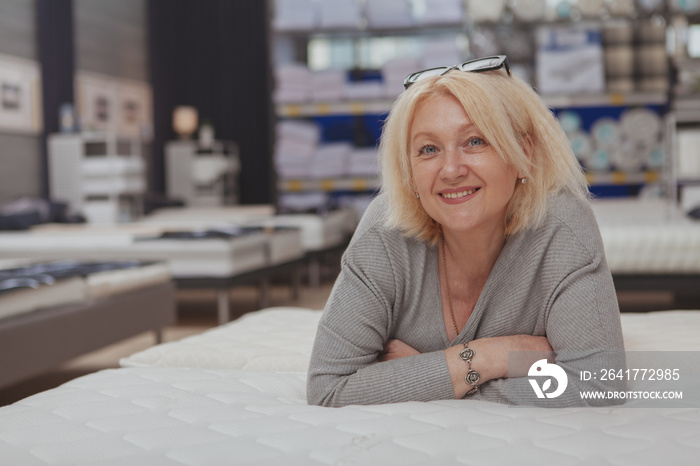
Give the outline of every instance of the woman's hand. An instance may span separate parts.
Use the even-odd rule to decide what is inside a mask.
[[[506,353],[507,362],[505,370],[506,374],[502,377],[523,377],[527,376],[529,369],[533,363],[541,359],[545,358],[554,363],[554,356],[552,347],[546,337],[525,335],[515,335],[508,338],[506,342],[506,349],[510,354]]]
[[[480,339],[469,342],[469,347],[475,351],[475,355],[471,363],[471,368],[480,374],[479,385],[489,380],[508,377],[521,377],[527,375],[527,371],[532,364],[542,358],[550,358],[552,348],[546,337],[527,335],[506,336]],[[467,372],[467,366],[459,357],[459,353],[464,349],[462,345],[457,345],[444,350],[452,380],[456,399],[463,397],[471,387],[465,383],[464,378]],[[518,366],[509,368],[509,353],[511,353],[511,362]]]
[[[398,339],[392,339],[387,342],[382,353],[380,355],[378,360],[382,362],[420,354],[417,350]]]

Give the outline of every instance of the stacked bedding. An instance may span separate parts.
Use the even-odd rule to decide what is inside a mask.
[[[489,402],[457,400],[327,408],[306,405],[305,370],[320,312],[295,308],[273,308],[257,312],[219,328],[179,342],[161,345],[123,360],[123,368],[98,372],[0,409],[0,457],[9,464],[37,465],[54,464],[187,464],[323,465],[344,464],[370,465],[481,464],[506,465],[581,464],[637,465],[642,464],[694,464],[700,456],[700,412],[697,406],[662,409],[625,407],[548,409],[536,408],[515,408]],[[700,329],[675,337],[670,332],[682,325],[699,329],[700,310],[677,313],[623,314],[623,324],[626,340],[632,334],[643,350],[643,339],[686,340],[684,349],[700,350]]]

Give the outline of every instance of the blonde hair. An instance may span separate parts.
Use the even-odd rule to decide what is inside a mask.
[[[518,184],[506,208],[506,236],[512,235],[522,230],[537,226],[545,218],[547,197],[563,189],[583,198],[588,197],[588,186],[581,167],[574,156],[571,146],[558,121],[531,86],[516,76],[508,76],[503,70],[480,73],[455,71],[418,81],[401,94],[394,104],[384,125],[379,148],[383,191],[388,196],[389,206],[387,226],[400,229],[406,236],[415,237],[434,244],[439,238],[441,226],[425,212],[419,199],[415,197],[409,147],[410,130],[417,108],[429,98],[439,95],[453,96],[460,102],[473,124],[478,128],[495,152],[527,178],[527,184]]]

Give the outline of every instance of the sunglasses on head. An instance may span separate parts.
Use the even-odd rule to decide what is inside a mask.
[[[404,80],[404,88],[406,89],[416,82],[427,77],[437,76],[441,76],[453,70],[458,70],[466,72],[481,72],[497,70],[501,68],[505,68],[507,75],[512,76],[506,55],[489,56],[468,61],[461,64],[449,67],[440,67],[427,69],[413,73]]]

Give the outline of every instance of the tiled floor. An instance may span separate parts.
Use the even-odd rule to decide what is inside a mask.
[[[42,375],[9,387],[0,388],[0,406],[12,403],[38,392],[52,388],[77,377],[103,369],[118,367],[120,359],[147,348],[155,343],[155,336],[150,333],[144,333],[77,358]],[[216,298],[213,291],[184,290],[177,293],[179,323],[177,325],[166,328],[163,335],[164,341],[175,341],[216,326]],[[270,292],[270,306],[295,306],[314,309],[322,309],[331,290],[333,283],[326,283],[317,288],[302,287],[298,301],[292,301],[290,288],[286,286],[272,286]],[[670,309],[672,305],[667,294],[659,293],[625,293],[619,295],[621,309],[628,311],[644,311],[654,309]],[[230,296],[233,318],[258,309],[259,291],[254,287],[240,287],[231,291]]]

